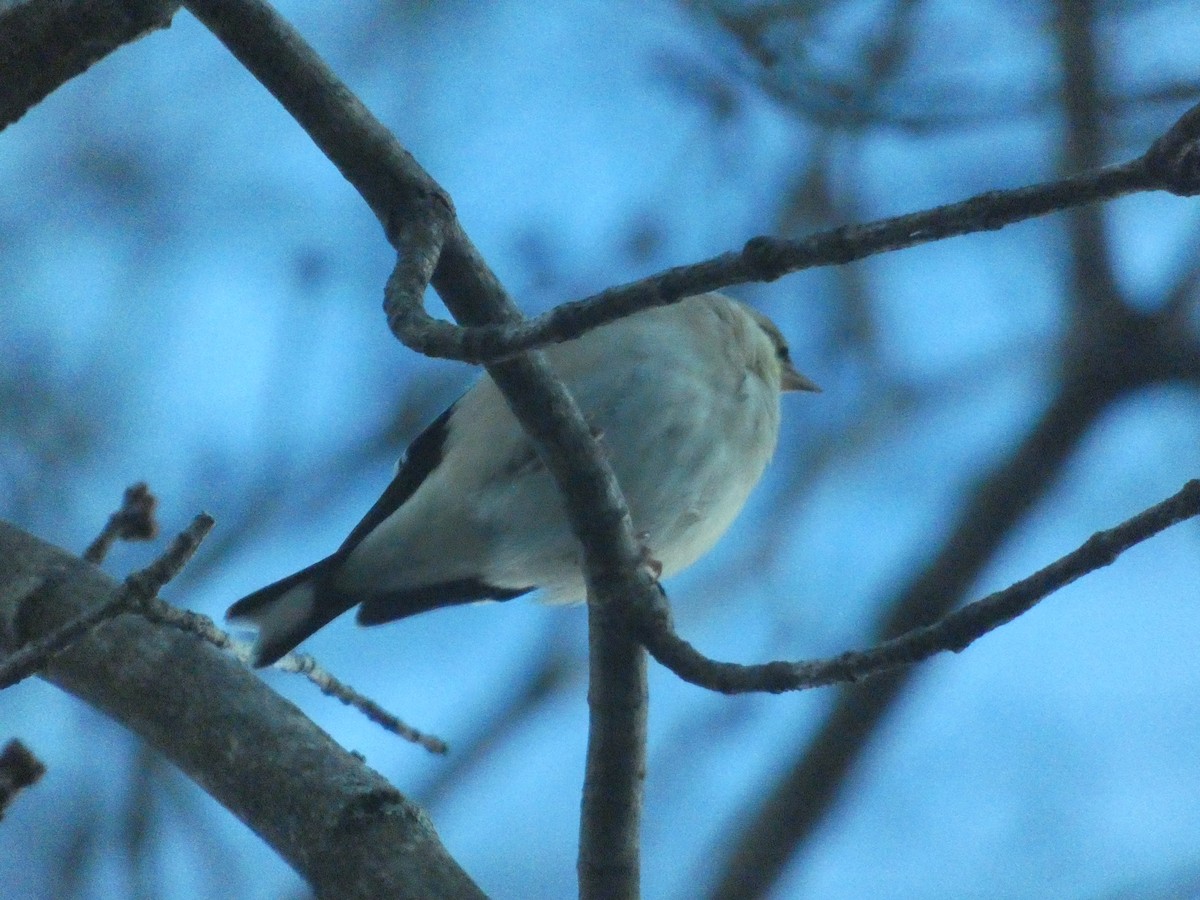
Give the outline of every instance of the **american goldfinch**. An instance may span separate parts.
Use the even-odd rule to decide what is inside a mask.
[[[226,618],[258,628],[253,662],[267,666],[333,619],[356,605],[358,623],[371,626],[440,607],[486,599],[505,600],[539,589],[551,604],[578,601],[585,597],[580,548],[569,527],[557,488],[491,378],[485,375],[413,441],[385,492],[333,554],[232,604]],[[634,527],[662,577],[679,572],[708,551],[734,520],[776,449],[780,420],[780,391],[819,390],[793,368],[781,331],[765,316],[721,294],[709,293],[629,316],[544,351],[555,372],[563,379],[600,441],[627,500]]]

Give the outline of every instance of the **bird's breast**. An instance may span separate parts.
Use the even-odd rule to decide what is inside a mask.
[[[644,534],[647,547],[669,575],[691,564],[717,541],[741,510],[775,449],[779,424],[778,393],[753,375],[721,382],[677,372],[666,378],[651,417],[617,405],[603,428],[602,440],[626,497],[636,532]]]

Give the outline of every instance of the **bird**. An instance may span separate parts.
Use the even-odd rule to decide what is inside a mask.
[[[572,603],[586,598],[581,549],[569,525],[558,488],[493,381],[486,373],[410,443],[385,491],[332,555],[235,601],[225,615],[229,622],[258,630],[250,661],[257,667],[273,663],[325,625],[357,605],[360,625],[376,625],[447,606],[486,600],[509,600],[537,590],[545,603]],[[657,576],[668,577],[689,566],[710,549],[738,515],[774,453],[780,429],[780,393],[820,389],[794,368],[784,336],[768,317],[741,302],[714,291],[634,313],[543,350],[551,366],[571,392],[616,475],[648,562]]]

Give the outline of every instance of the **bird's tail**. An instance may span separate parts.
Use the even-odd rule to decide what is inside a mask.
[[[226,619],[232,623],[249,625],[257,629],[257,637],[252,653],[252,664],[256,667],[267,666],[278,660],[302,641],[354,605],[358,600],[332,588],[327,577],[334,564],[339,561],[335,554],[296,573],[258,590],[237,601],[227,610]]]

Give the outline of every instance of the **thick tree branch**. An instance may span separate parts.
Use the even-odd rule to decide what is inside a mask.
[[[365,898],[412,896],[451,898],[484,896],[448,855],[422,812],[376,773],[336,743],[235,659],[185,631],[157,626],[140,615],[125,614],[92,631],[49,661],[43,676],[141,735],[267,841],[324,897]],[[0,521],[0,621],[7,624],[0,637],[4,650],[38,639],[111,600],[122,588],[111,577],[85,562]],[[18,586],[35,582],[46,584],[36,597],[24,602],[17,627]]]
[[[14,122],[51,92],[114,50],[143,36],[151,31],[168,27],[180,3],[167,0],[19,0],[0,9],[0,130]]]
[[[850,651],[825,660],[741,665],[710,660],[673,632],[664,605],[637,618],[635,628],[655,659],[688,682],[725,693],[794,691],[859,680],[903,666],[911,665],[943,652],[960,652],[984,635],[1028,611],[1046,597],[1083,576],[1115,561],[1125,550],[1182,521],[1200,515],[1200,480],[1189,481],[1178,493],[1113,528],[1098,532],[1073,552],[1006,589],[994,593],[943,617],[937,623],[917,628],[866,651]]]
[[[90,608],[85,612],[37,640],[20,645],[0,661],[0,689],[7,688],[43,668],[51,659],[105,622],[125,613],[136,612],[148,605],[162,587],[174,578],[192,556],[214,524],[211,517],[201,514],[196,517],[187,530],[177,536],[168,549],[149,566],[130,575],[123,583],[120,591],[105,603]],[[43,579],[36,583],[36,588],[19,597],[13,597],[15,614],[12,627],[14,634],[25,630],[21,617],[24,610],[37,603],[44,592],[54,587],[53,583]],[[99,544],[95,543],[88,549],[93,552]]]

